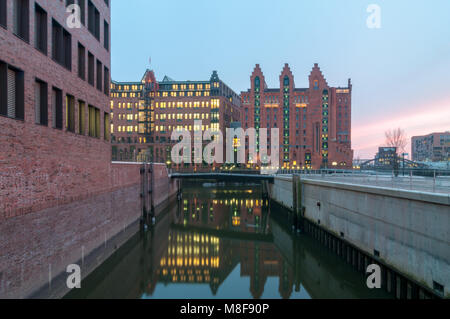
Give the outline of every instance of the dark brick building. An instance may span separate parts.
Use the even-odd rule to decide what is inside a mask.
[[[351,99],[352,87],[350,79],[346,87],[330,87],[317,64],[315,64],[309,76],[309,88],[295,88],[294,77],[287,63],[279,76],[280,88],[271,88],[267,87],[263,73],[259,65],[256,66],[250,78],[251,82],[251,88],[241,94],[242,104],[241,121],[244,129],[253,127],[257,130],[261,128],[279,128],[280,168],[300,169],[339,168],[352,168],[353,152],[351,148]],[[270,149],[270,137],[267,143]],[[248,145],[248,137],[245,144]]]
[[[0,219],[38,210],[69,201],[90,192],[97,192],[108,187],[111,152],[109,136],[110,28],[110,5],[108,0],[79,0],[75,1],[45,0],[0,0],[0,147],[0,214]],[[81,6],[81,28],[75,28],[67,22],[69,15],[66,11],[67,6],[75,3]]]

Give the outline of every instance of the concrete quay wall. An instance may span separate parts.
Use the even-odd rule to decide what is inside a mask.
[[[302,207],[295,207],[292,177],[276,177],[274,184],[270,186],[270,195],[273,200],[290,210],[300,212],[303,206],[303,218],[346,242],[424,287],[448,298],[450,293],[450,194],[437,194],[369,186],[303,179],[300,180],[298,197]]]

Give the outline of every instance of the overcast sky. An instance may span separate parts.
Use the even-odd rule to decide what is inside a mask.
[[[346,86],[348,78],[352,78],[353,86],[352,136],[355,157],[373,158],[377,148],[384,143],[384,130],[401,126],[409,137],[439,131],[450,131],[450,0],[369,0],[254,0],[125,0],[112,0],[112,76],[115,81],[139,81],[152,58],[151,67],[160,81],[166,75],[177,80],[208,80],[213,70],[217,70],[221,79],[238,93],[250,86],[249,77],[256,63],[260,64],[269,86],[276,86],[284,63],[289,63],[294,75],[296,87],[306,87],[309,73],[314,63],[318,63],[330,86]],[[381,9],[381,29],[368,29],[366,22],[370,14],[366,10],[369,4],[378,4]]]

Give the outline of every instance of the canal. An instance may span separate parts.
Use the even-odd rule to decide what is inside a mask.
[[[366,287],[366,277],[306,234],[293,234],[284,210],[271,204],[262,195],[262,189],[260,185],[201,182],[192,183],[184,182],[181,200],[169,206],[153,227],[143,230],[134,236],[93,272],[83,280],[81,289],[72,290],[65,298],[73,298],[192,299],[290,298],[295,299],[328,298],[391,298],[383,290],[372,290]]]

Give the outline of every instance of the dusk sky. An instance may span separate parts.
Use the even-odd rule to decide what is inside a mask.
[[[373,158],[377,148],[384,145],[384,132],[388,129],[400,127],[406,131],[409,141],[411,136],[450,130],[450,0],[385,0],[321,0],[317,1],[287,0],[230,0],[224,1],[202,0],[160,0],[112,0],[112,78],[117,81],[139,81],[152,58],[151,67],[160,81],[166,75],[177,80],[208,80],[213,70],[217,70],[221,79],[238,93],[250,87],[249,77],[256,63],[260,64],[269,87],[276,87],[284,63],[289,63],[294,75],[296,87],[307,87],[309,74],[314,63],[318,63],[330,86],[346,86],[348,78],[352,78],[353,88],[352,138],[355,157]],[[365,23],[369,14],[366,10],[369,4],[378,4],[381,9],[381,29],[369,29]]]

